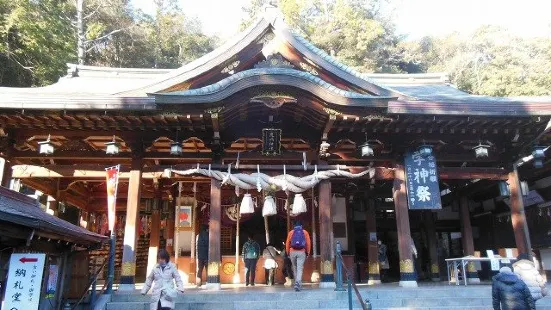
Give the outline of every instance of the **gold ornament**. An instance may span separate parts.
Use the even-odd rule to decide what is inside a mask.
[[[368,273],[371,274],[379,274],[380,270],[380,266],[378,262],[372,263],[374,262],[370,262],[368,266]]]
[[[124,262],[123,264],[122,262],[121,275],[124,276],[135,276],[136,272],[136,263],[134,262]]]
[[[229,275],[233,274],[235,271],[235,265],[233,263],[229,262],[228,262],[223,265],[223,270],[224,274]]]
[[[439,273],[439,268],[438,264],[432,264],[431,267],[431,272],[434,274]]]
[[[333,274],[333,265],[332,261],[328,260],[321,262],[321,273],[324,274]]]
[[[414,271],[414,267],[413,263],[411,259],[407,259],[405,260],[401,260],[400,263],[400,272],[405,273],[413,273]]]
[[[220,263],[218,262],[210,262],[208,265],[207,272],[208,276],[219,276],[219,271]]]

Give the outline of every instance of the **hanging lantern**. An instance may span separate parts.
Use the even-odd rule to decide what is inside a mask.
[[[488,145],[479,144],[479,145],[473,148],[474,149],[476,158],[481,158],[490,156],[489,155],[489,151],[488,151],[490,146]]]
[[[326,141],[322,141],[322,143],[320,145],[320,156],[325,157],[329,156],[330,154],[329,155],[328,151],[330,147],[330,144]]]
[[[254,213],[254,203],[250,193],[246,193],[248,194],[245,194],[240,205],[240,214],[247,214]]]
[[[362,145],[361,146],[361,155],[362,157],[366,157],[373,156],[374,155],[374,151],[371,144],[370,143],[366,143]]]
[[[545,158],[545,150],[548,148],[544,146],[535,146],[533,151],[532,154],[534,158]]]
[[[263,216],[269,216],[276,215],[277,213],[276,204],[274,198],[271,196],[266,196],[264,200],[263,208],[262,213]]]
[[[105,143],[106,147],[106,154],[109,155],[114,155],[118,154],[120,150],[120,146],[118,142],[116,142],[115,136],[113,136],[113,140],[110,142]]]
[[[172,142],[170,148],[170,154],[173,155],[180,156],[182,153],[182,147],[180,143],[178,142]]]
[[[534,159],[534,164],[533,162],[534,167],[538,169],[543,167],[544,166],[543,162],[543,158],[545,158],[545,152],[547,148],[548,147],[540,146],[535,146],[533,151],[532,154],[532,155]]]
[[[302,195],[303,194],[297,193],[294,197],[292,208],[291,212],[296,215],[297,214],[303,213],[307,212],[307,208],[306,203]]]
[[[421,145],[419,148],[419,152],[421,156],[430,156],[432,153],[432,146],[430,145]]]
[[[499,188],[500,196],[504,197],[508,197],[510,196],[510,192],[508,183],[505,181],[500,181],[498,184]]]
[[[50,140],[50,135],[49,135],[46,141],[38,142],[39,148],[39,152],[40,154],[49,155],[53,154],[54,150],[54,146],[52,142]]]

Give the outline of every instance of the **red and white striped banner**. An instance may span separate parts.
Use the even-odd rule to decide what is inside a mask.
[[[109,231],[113,232],[114,231],[116,216],[116,200],[117,192],[119,177],[120,165],[117,166],[106,168],[107,193],[108,223],[108,227]]]

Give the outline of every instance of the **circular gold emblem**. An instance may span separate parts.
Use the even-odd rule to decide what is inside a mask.
[[[230,275],[234,273],[235,269],[235,267],[234,263],[228,262],[223,265],[223,271],[226,275]]]

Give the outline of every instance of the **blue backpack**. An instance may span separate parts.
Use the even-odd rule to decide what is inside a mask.
[[[297,250],[302,250],[306,248],[306,238],[302,226],[298,226],[294,228],[293,234],[291,240],[291,248]]]

